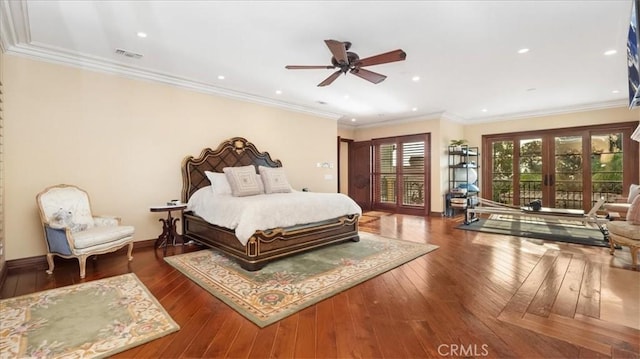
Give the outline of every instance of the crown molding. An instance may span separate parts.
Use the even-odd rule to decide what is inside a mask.
[[[27,57],[32,59],[106,73],[119,75],[131,79],[148,81],[166,84],[194,91],[243,101],[292,111],[335,120],[337,120],[342,116],[336,113],[320,111],[302,106],[277,101],[249,94],[217,87],[200,82],[168,74],[146,70],[141,68],[99,58],[67,51],[63,49],[55,48],[36,43],[29,44],[19,44],[9,47],[7,53]]]
[[[143,80],[166,84],[194,91],[272,107],[334,120],[336,121],[342,116],[333,112],[320,111],[306,107],[278,101],[245,93],[221,88],[189,79],[163,73],[151,71],[137,67],[108,60],[30,41],[29,25],[26,1],[0,0],[0,49],[5,53],[26,57],[36,60],[117,75],[136,80]]]
[[[516,120],[566,114],[615,108],[624,107],[628,107],[628,101],[624,100],[613,100],[615,101],[610,101],[576,105],[543,110],[539,111],[522,112],[513,114],[508,114],[469,119],[464,120],[463,123],[468,124],[488,123],[493,122]]]
[[[13,45],[20,43],[28,43],[30,40],[29,23],[27,13],[27,6],[25,1],[21,0],[12,1],[6,0],[0,0],[0,49],[3,52],[7,52]]]

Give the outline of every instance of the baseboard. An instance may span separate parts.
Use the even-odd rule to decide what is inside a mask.
[[[45,270],[49,267],[46,259],[46,255],[40,255],[42,256],[37,256],[6,261],[6,264],[0,274],[0,288],[1,288],[7,275],[11,273],[17,273],[26,271]],[[151,240],[134,241],[134,254],[136,249],[151,247],[155,246],[155,239],[149,239]],[[128,249],[124,247],[116,251],[110,253],[102,254],[102,256],[118,255],[127,250]]]
[[[0,288],[3,288],[5,281],[7,277],[8,273],[6,262],[2,262],[2,268],[0,268]]]

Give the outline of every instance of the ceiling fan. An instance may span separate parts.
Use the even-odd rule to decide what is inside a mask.
[[[398,61],[402,61],[406,59],[406,53],[400,49],[361,59],[356,53],[347,51],[351,48],[351,42],[344,42],[333,40],[325,40],[326,44],[333,56],[331,59],[331,65],[319,66],[289,65],[285,66],[286,69],[339,69],[332,74],[318,85],[320,87],[329,85],[342,74],[349,72],[361,78],[376,84],[382,82],[387,76],[361,68],[364,67]]]

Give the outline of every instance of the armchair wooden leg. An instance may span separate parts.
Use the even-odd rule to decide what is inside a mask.
[[[129,243],[128,247],[128,251],[127,256],[128,254],[128,260],[131,261],[132,261],[133,257],[132,256],[132,252],[134,245],[133,241]]]
[[[613,241],[610,236],[609,240],[610,248],[610,254],[613,255],[615,251],[615,245],[614,241]]]
[[[46,258],[47,256],[47,260],[49,267],[46,271],[47,274],[52,274],[54,269],[54,261],[53,254],[51,253],[47,253]]]
[[[78,257],[78,258],[80,269],[80,277],[81,279],[85,278],[85,273],[87,256],[86,255],[82,255]]]

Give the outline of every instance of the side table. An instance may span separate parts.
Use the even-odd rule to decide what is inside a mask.
[[[163,228],[162,232],[155,241],[155,247],[163,247],[163,254],[166,254],[166,248],[170,243],[175,246],[176,244],[176,239],[180,237],[176,230],[176,222],[179,221],[183,211],[188,206],[185,204],[177,204],[173,205],[150,206],[150,212],[167,212],[167,218],[160,218],[159,221],[163,222]],[[179,217],[172,217],[172,211],[179,211]]]

